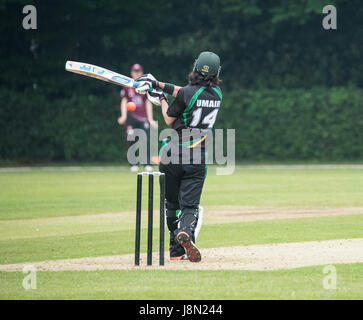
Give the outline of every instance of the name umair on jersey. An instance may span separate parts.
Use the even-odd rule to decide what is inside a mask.
[[[211,100],[203,100],[197,99],[196,104],[197,107],[201,107],[214,108],[219,108],[220,106],[221,101]]]

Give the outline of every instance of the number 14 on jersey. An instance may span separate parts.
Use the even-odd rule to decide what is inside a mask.
[[[196,127],[200,124],[204,125],[208,125],[208,128],[213,128],[219,109],[215,109],[206,115],[202,118],[203,109],[201,108],[199,108],[195,110],[192,115],[193,116],[192,120],[190,124],[191,127]]]

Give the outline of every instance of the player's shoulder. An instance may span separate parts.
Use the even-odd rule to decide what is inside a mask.
[[[185,92],[196,92],[202,88],[204,90],[214,90],[216,89],[221,92],[221,90],[219,86],[209,86],[195,85],[191,85],[189,84],[185,86],[180,89],[184,91]]]
[[[189,84],[185,86],[180,89],[183,90],[185,92],[194,92],[192,91],[196,92],[200,88],[202,87],[199,85],[193,85]]]
[[[221,93],[222,91],[220,87],[216,85],[217,86],[213,86],[210,88],[214,88],[220,91]]]
[[[194,93],[193,94],[193,90],[192,86],[188,85],[185,86],[180,88],[177,94],[176,99],[177,100],[179,104],[184,104],[182,105],[187,106],[190,100]]]
[[[187,92],[186,96],[190,99],[196,94],[202,98],[205,99],[211,99],[222,100],[222,92],[219,86],[211,86],[193,85],[189,85],[185,87]]]
[[[191,99],[193,96],[201,87],[200,85],[191,85],[189,84],[183,87],[179,90],[178,94],[180,93],[186,100]]]
[[[220,100],[222,100],[222,91],[220,87],[218,86],[211,86],[210,88],[219,96]]]

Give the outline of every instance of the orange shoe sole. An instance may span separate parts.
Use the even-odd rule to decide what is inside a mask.
[[[186,259],[185,255],[181,255],[183,256],[174,257],[170,257],[170,260],[186,260]]]

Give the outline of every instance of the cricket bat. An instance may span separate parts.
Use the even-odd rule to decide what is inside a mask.
[[[73,61],[67,61],[65,65],[65,70],[71,72],[76,73],[108,82],[118,85],[128,87],[132,87],[136,88],[140,85],[138,82],[131,78],[98,66],[86,63],[79,62]],[[151,87],[148,91],[154,91]]]

